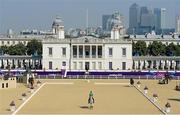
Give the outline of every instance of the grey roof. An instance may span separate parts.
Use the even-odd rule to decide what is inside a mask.
[[[56,17],[56,18],[53,22],[52,26],[63,26],[63,22],[60,17]]]

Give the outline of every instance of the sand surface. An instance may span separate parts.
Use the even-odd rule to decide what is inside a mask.
[[[47,84],[42,87],[20,110],[17,114],[163,114],[152,104],[140,93],[133,87],[130,87],[126,84],[117,84],[120,83],[129,83],[129,80],[91,80],[88,82],[85,80],[49,80],[41,80],[42,82],[65,83],[75,83],[73,84]],[[177,81],[172,81],[167,85],[161,85],[157,84],[158,80],[140,80],[142,84],[140,89],[143,90],[144,86],[147,85],[149,89],[148,96],[152,97],[152,93],[157,93],[159,97],[157,103],[162,107],[164,107],[165,103],[168,102],[172,105],[171,112],[173,114],[180,114],[180,92],[175,91],[174,88]],[[0,113],[13,113],[8,111],[9,107],[9,103],[14,100],[18,106],[24,102],[20,100],[22,92],[27,92],[28,96],[32,94],[28,93],[28,89],[23,85],[19,83],[18,88],[14,89],[6,90],[0,90],[1,101],[0,106]],[[95,102],[93,110],[87,109],[88,105],[87,102],[88,98],[88,94],[91,89],[94,93]],[[104,84],[98,85],[95,83],[106,83]],[[116,84],[105,84],[107,83],[118,83]],[[136,83],[139,80],[135,80]]]

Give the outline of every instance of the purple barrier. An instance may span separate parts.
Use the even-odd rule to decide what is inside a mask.
[[[153,72],[155,71],[143,72],[138,71],[136,72],[118,72],[110,71],[112,72],[108,71],[102,71],[98,72],[100,71],[95,72],[89,71],[89,76],[91,76],[91,78],[103,78],[101,77],[106,78],[132,78],[130,77],[137,78],[151,78],[153,79],[154,77],[158,78],[162,78],[167,73],[165,72]],[[65,70],[59,70],[55,71],[54,69],[54,71],[48,70],[46,71],[40,70],[38,71],[31,71],[34,73],[39,76],[61,76],[65,74]],[[67,73],[67,78],[69,78],[68,76],[70,76],[72,78],[72,76],[74,76],[73,78],[83,78],[86,73],[84,72],[86,71],[68,71]],[[26,70],[13,70],[9,72],[11,73],[10,74],[15,76],[19,75],[23,75],[25,71]],[[172,72],[168,72],[169,75],[175,78],[177,78],[177,76],[180,76],[180,72],[178,71],[179,72],[174,72],[170,71]],[[0,73],[2,75],[6,75],[9,71],[7,70],[1,70]]]
[[[56,75],[62,75],[61,71],[37,71],[33,73],[37,73],[36,74],[41,76],[42,75],[51,75],[49,76]]]

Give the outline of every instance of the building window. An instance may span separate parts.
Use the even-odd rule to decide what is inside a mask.
[[[4,83],[2,83],[2,88],[4,88]]]
[[[109,70],[113,70],[113,63],[111,62],[109,62]]]
[[[113,55],[113,48],[109,48],[109,56],[112,57]]]
[[[52,56],[53,55],[52,48],[53,47],[49,47],[48,49],[49,53],[49,56]]]
[[[92,46],[92,58],[96,58],[96,46]]]
[[[126,70],[126,62],[122,62],[122,70]]]
[[[6,88],[8,88],[8,83],[6,83]]]
[[[126,56],[126,48],[122,48],[122,56]]]
[[[4,45],[4,41],[2,41],[2,45]]]
[[[79,62],[79,69],[82,70],[83,68],[83,62]]]
[[[8,46],[10,43],[10,41],[7,41]]]
[[[85,58],[90,58],[90,46],[85,46]]]
[[[73,62],[73,69],[76,70],[77,68],[77,62]]]
[[[66,62],[64,60],[62,63],[62,66],[66,66]]]
[[[52,61],[49,61],[49,69],[52,69]]]
[[[62,56],[66,56],[66,48],[62,48]]]
[[[102,62],[98,62],[98,69],[101,70],[102,68]]]
[[[85,69],[87,72],[90,68],[90,63],[89,62],[85,62]]]
[[[73,58],[77,58],[77,46],[73,46]]]
[[[98,46],[98,58],[102,58],[102,46]]]
[[[79,58],[83,58],[83,46],[81,44],[79,47]]]
[[[13,41],[13,44],[15,44],[15,41]]]

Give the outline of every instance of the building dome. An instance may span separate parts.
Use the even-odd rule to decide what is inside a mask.
[[[56,18],[53,22],[52,26],[63,26],[63,22],[60,17],[56,17]]]
[[[118,12],[115,13],[112,15],[112,18],[108,19],[107,23],[107,27],[111,29],[114,29],[112,28],[116,26],[123,27],[123,16]]]

